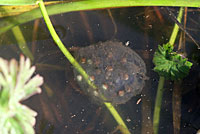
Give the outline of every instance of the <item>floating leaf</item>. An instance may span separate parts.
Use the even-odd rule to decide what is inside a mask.
[[[169,44],[165,44],[162,46],[159,45],[157,50],[156,51],[154,55],[153,62],[155,64],[154,71],[158,73],[161,76],[163,76],[168,79],[174,80],[178,80],[183,78],[188,75],[190,69],[192,65],[193,64],[186,59],[188,58],[184,58],[179,54],[175,52],[173,52],[173,46],[168,43]]]

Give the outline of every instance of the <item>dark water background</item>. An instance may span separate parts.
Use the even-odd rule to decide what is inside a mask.
[[[104,41],[116,39],[124,43],[130,42],[128,46],[138,53],[144,60],[147,66],[147,75],[149,78],[141,95],[133,97],[128,103],[116,106],[116,108],[124,120],[131,132],[135,134],[141,134],[152,133],[152,119],[157,86],[159,78],[157,74],[152,70],[154,66],[152,60],[154,52],[158,44],[168,43],[174,24],[165,8],[159,7],[134,7],[132,8],[127,8],[93,11],[77,12],[55,15],[50,17],[56,30],[67,48],[71,48],[72,53],[79,47],[81,47],[96,43],[100,41]],[[44,77],[45,83],[42,89],[42,94],[34,96],[24,102],[38,113],[35,129],[37,134],[110,134],[116,128],[117,124],[107,109],[102,105],[97,105],[85,94],[81,90],[74,79],[72,68],[71,64],[67,61],[51,38],[43,19],[39,19],[38,31],[34,34],[37,35],[37,40],[33,40],[33,33],[34,22],[30,22],[22,25],[20,27],[30,48],[34,55],[34,60],[33,64],[37,66],[37,72]],[[185,49],[183,51],[194,64],[189,75],[185,78],[180,86],[182,98],[181,109],[181,134],[195,134],[200,127],[200,80],[199,51],[192,41],[186,36]],[[173,81],[166,81],[161,110],[159,133],[165,134],[169,134],[173,133],[172,102],[172,92],[175,85]],[[18,58],[21,53],[17,45],[17,43],[11,31],[0,36],[0,56],[7,59]],[[189,8],[188,12],[187,29],[196,40],[200,42],[198,37],[200,30],[200,19],[199,10]],[[174,14],[177,14],[178,8],[170,8]],[[161,14],[162,18],[158,18],[157,10]],[[141,102],[138,105],[137,103],[141,98]],[[175,45],[178,46],[178,39]]]

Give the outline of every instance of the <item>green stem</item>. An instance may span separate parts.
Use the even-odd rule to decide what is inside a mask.
[[[122,133],[123,134],[131,134],[128,129],[126,125],[121,117],[117,111],[111,103],[105,102],[104,103],[105,105],[112,115],[116,121],[117,121],[118,125],[122,127],[122,129],[120,129]]]
[[[171,35],[169,42],[170,45],[174,45],[179,29],[179,26],[175,23],[172,34]],[[178,22],[182,22],[181,21],[183,14],[184,9],[182,6],[179,11],[178,17],[177,18]]]
[[[102,1],[96,0],[84,0],[80,2],[82,3],[88,2],[89,3],[94,3],[93,7],[94,6],[100,7],[98,6],[105,7],[112,7],[118,5],[121,7],[126,7],[131,5],[136,6],[166,6],[187,7],[199,7],[199,0],[185,1],[187,0],[175,0],[177,1],[171,0],[164,0],[166,1],[160,0],[148,0],[150,1],[144,0],[125,0],[127,1],[121,0],[100,0]],[[29,2],[22,2],[25,0],[18,0],[13,2],[9,2],[5,0],[1,1],[3,2],[0,2],[1,5],[32,5],[36,3],[34,2],[32,1],[34,0],[26,0]],[[17,1],[22,1],[21,3]],[[97,5],[95,4],[98,3]],[[79,2],[81,1],[77,1]]]
[[[164,84],[165,78],[162,76],[160,76],[159,82],[157,90],[156,100],[155,105],[153,119],[153,128],[154,134],[158,134],[159,127],[160,113],[162,101],[163,91]],[[173,45],[177,37],[177,36],[179,29],[178,25],[176,23],[173,30],[173,31],[171,35],[169,43],[172,45]],[[180,23],[182,18],[183,13],[183,9],[184,10],[182,6],[179,11],[179,13],[177,19]]]
[[[160,115],[161,105],[162,103],[163,89],[165,78],[161,76],[160,77],[159,82],[157,90],[156,100],[154,109],[153,122],[153,128],[154,134],[158,134],[159,125]]]
[[[111,8],[118,8],[127,7],[146,6],[167,6],[186,7],[200,7],[200,3],[199,0],[194,0],[190,1],[186,0],[148,0],[150,1],[144,0],[81,0],[83,1],[78,1],[67,3],[57,4],[48,6],[47,9],[49,15],[53,15],[57,14],[70,12],[77,11],[93,10]],[[25,13],[14,17],[14,16],[10,19],[5,20],[0,22],[0,34],[7,31],[13,27],[33,20],[42,17],[40,10],[41,9],[35,9]]]
[[[83,76],[87,81],[89,81],[89,77],[84,70],[74,58],[71,54],[66,48],[58,36],[50,20],[44,5],[43,2],[40,1],[39,4],[41,11],[47,26],[53,39],[58,46],[62,52],[70,62]],[[89,82],[90,85],[94,88],[96,88],[93,84]]]
[[[32,5],[36,3],[35,0],[1,0],[0,3],[0,5]]]
[[[19,26],[15,26],[17,27],[13,27],[12,30],[12,31],[14,35],[16,40],[17,40],[18,44],[19,47],[23,54],[31,59],[32,62],[34,59],[33,55],[32,54],[27,45],[23,35]]]
[[[50,32],[53,39],[56,43],[62,52],[70,62],[75,68],[84,78],[88,83],[91,86],[95,89],[96,89],[96,86],[89,80],[89,76],[87,74],[84,70],[74,58],[70,53],[65,47],[61,40],[60,39],[55,31],[47,13],[46,9],[42,0],[39,0],[39,5],[43,16],[47,26]],[[127,127],[122,119],[112,104],[110,103],[105,102],[104,105],[105,103],[105,105],[111,113],[121,127],[122,125],[125,130],[124,132],[123,130],[123,134],[130,134],[130,133]]]

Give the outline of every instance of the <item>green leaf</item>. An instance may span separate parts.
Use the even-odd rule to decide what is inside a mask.
[[[36,4],[36,0],[0,0],[0,5],[31,5]]]
[[[15,118],[8,118],[8,120],[6,122],[7,127],[9,128],[8,134],[9,133],[10,134],[9,132],[17,134],[23,134],[23,129],[22,128]]]
[[[186,59],[188,58],[184,58],[179,54],[175,52],[173,52],[173,46],[168,43],[169,44],[165,44],[162,46],[159,45],[157,50],[156,50],[154,55],[153,62],[155,64],[154,71],[158,73],[159,75],[164,77],[168,79],[174,80],[178,80],[183,78],[188,75],[190,69],[192,65],[193,64]]]

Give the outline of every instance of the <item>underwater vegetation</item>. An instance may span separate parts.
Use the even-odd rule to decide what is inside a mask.
[[[9,18],[4,22],[0,23],[0,34],[12,29],[13,34],[19,45],[20,50],[27,58],[20,56],[19,66],[17,61],[12,59],[9,63],[6,59],[0,59],[0,112],[3,112],[0,116],[0,133],[15,133],[26,133],[34,134],[35,117],[38,114],[20,102],[41,91],[40,87],[43,82],[43,78],[38,75],[32,77],[35,71],[35,66],[31,67],[31,61],[37,64],[37,51],[34,46],[30,52],[19,26],[17,25],[42,17],[55,43],[54,47],[58,48],[62,55],[72,64],[73,69],[68,72],[74,73],[75,79],[80,89],[80,93],[84,92],[85,95],[90,97],[92,102],[99,103],[96,113],[98,115],[98,110],[104,106],[111,113],[116,124],[112,123],[117,127],[111,133],[115,133],[119,131],[124,134],[134,133],[134,127],[127,125],[132,119],[126,118],[118,111],[120,107],[124,107],[132,98],[140,96],[136,103],[139,104],[145,94],[140,94],[142,93],[146,83],[149,79],[147,67],[144,57],[138,54],[133,48],[129,47],[129,40],[124,44],[122,42],[111,39],[104,41],[97,43],[91,43],[92,45],[84,47],[79,47],[73,56],[70,51],[59,37],[49,18],[49,15],[66,12],[85,10],[93,10],[105,8],[107,10],[115,29],[114,37],[117,32],[117,28],[112,15],[108,8],[112,8],[132,6],[141,6],[139,2],[132,0],[124,1],[120,1],[113,0],[108,2],[104,0],[100,3],[96,0],[88,0],[69,2],[58,2],[46,3],[51,5],[46,7],[42,0],[36,0],[26,1],[21,0],[19,1],[14,1],[10,3],[6,1],[1,1],[5,5],[23,5],[29,8],[29,4],[34,4],[30,11],[26,10],[24,14],[20,14]],[[157,87],[157,95],[155,99],[154,115],[153,120],[149,119],[152,131],[157,134],[159,131],[160,113],[162,106],[162,97],[164,90],[165,79],[174,81],[175,85],[180,82],[187,76],[193,64],[184,56],[177,52],[174,43],[178,35],[179,27],[177,26],[181,21],[183,14],[183,7],[179,11],[176,23],[169,42],[158,46],[153,56],[154,70],[160,78]],[[55,116],[59,123],[66,120],[56,109],[63,109],[58,106],[60,105],[44,104],[49,101],[39,96],[39,100],[41,104],[46,119],[56,122],[54,118],[50,118]],[[184,6],[198,7],[199,5],[197,1],[186,3],[180,0],[179,3],[175,2],[170,2],[178,6]],[[46,95],[51,98],[55,92],[45,84],[44,87]],[[85,119],[81,119],[85,124],[78,129],[88,128],[84,131],[88,132],[93,129]],[[69,122],[77,118],[77,114],[71,113],[67,107],[67,112],[70,117]],[[6,12],[13,11],[5,6],[1,9]],[[59,83],[53,76],[50,78],[53,82],[50,84]],[[173,6],[169,3],[162,3],[160,0],[160,5],[169,6]],[[90,39],[92,40],[92,36],[89,29],[87,32]],[[52,67],[59,69],[63,71],[65,69],[52,65]],[[53,108],[52,113],[48,112],[48,107]],[[87,28],[87,22],[84,18],[83,22]],[[85,17],[83,12],[80,12],[82,18]],[[54,127],[49,127],[52,134]],[[46,120],[43,120],[42,125],[46,124]],[[79,108],[80,106],[72,105],[70,106]],[[81,115],[86,109],[81,109]],[[176,122],[174,126],[181,127]],[[73,95],[72,93],[68,93],[68,97]],[[68,125],[64,125],[63,128],[68,128]],[[69,104],[74,101],[69,99]],[[35,26],[39,22],[35,20]],[[69,28],[70,33],[74,31]],[[62,101],[66,99],[59,97]],[[178,109],[182,105],[177,105]],[[43,125],[42,129],[47,129]],[[63,93],[68,91],[61,90]],[[65,81],[65,84],[71,82]],[[54,45],[47,44],[51,47]],[[70,75],[65,76],[70,78]],[[44,64],[42,66],[49,66]],[[195,42],[197,46],[199,45]]]
[[[41,93],[41,89],[40,87],[43,83],[43,78],[39,75],[35,75],[33,78],[32,76],[35,71],[35,67],[33,65],[31,68],[31,63],[29,58],[25,59],[25,57],[21,55],[19,63],[14,59],[12,59],[8,61],[2,58],[0,58],[0,133],[3,134],[34,134],[35,132],[33,128],[34,124],[35,126],[36,121],[35,116],[36,118],[37,113],[21,103],[21,101],[25,100],[34,95],[38,93]]]
[[[169,44],[165,44],[162,46],[159,45],[158,48],[155,53],[153,61],[155,65],[154,70],[156,72],[161,76],[162,76],[168,79],[174,80],[178,80],[182,79],[187,76],[192,65],[192,63],[185,58],[173,51],[173,46]]]

